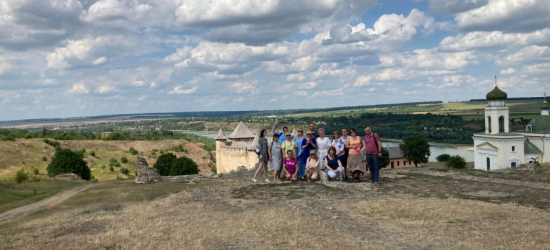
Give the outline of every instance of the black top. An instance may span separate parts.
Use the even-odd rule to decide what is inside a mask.
[[[328,155],[324,158],[327,160],[327,166],[331,168],[329,169],[335,170],[339,167],[338,162],[339,159],[336,156],[331,160],[329,156]]]

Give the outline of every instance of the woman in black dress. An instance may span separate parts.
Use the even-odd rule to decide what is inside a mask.
[[[257,182],[256,178],[259,173],[262,169],[264,170],[265,180],[265,182],[269,182],[269,179],[267,178],[268,166],[269,157],[268,150],[268,143],[267,138],[264,137],[267,135],[267,131],[263,128],[260,133],[260,137],[258,142],[259,152],[258,156],[259,158],[259,165],[252,180],[254,181],[252,182]]]

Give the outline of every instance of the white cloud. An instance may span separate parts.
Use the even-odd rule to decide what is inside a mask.
[[[434,11],[447,14],[454,14],[467,11],[469,10],[476,9],[487,4],[490,0],[430,0],[430,6]]]
[[[461,30],[468,31],[478,30],[483,31],[492,31],[497,30],[511,32],[523,32],[536,30],[549,27],[550,23],[550,1],[544,0],[489,0],[488,4],[456,15],[455,20]]]
[[[234,91],[235,92],[241,94],[255,94],[258,92],[256,88],[254,87],[253,83],[249,82],[236,82],[230,85],[230,86]]]
[[[541,61],[550,60],[550,47],[544,46],[538,46],[535,45],[522,48],[518,51],[512,54],[508,54],[504,59],[496,61],[496,65],[515,65],[523,63],[534,62]]]
[[[540,64],[535,64],[523,66],[521,70],[522,73],[534,74],[543,73],[550,73],[550,63],[538,63]]]
[[[90,92],[86,85],[85,85],[83,81],[79,81],[73,85],[71,89],[68,90],[64,93],[69,94],[87,94]]]
[[[509,68],[500,70],[500,74],[505,75],[513,74],[517,72],[514,68],[510,67]]]
[[[113,86],[107,85],[101,85],[103,86],[99,86],[95,91],[95,93],[102,94],[106,94],[111,93],[115,91],[115,88]]]
[[[103,56],[98,58],[91,63],[94,65],[99,65],[104,63],[107,59],[105,56]]]
[[[192,88],[189,89],[185,89],[181,86],[176,86],[174,89],[168,92],[169,94],[186,95],[194,93],[198,88],[198,86],[196,86]]]

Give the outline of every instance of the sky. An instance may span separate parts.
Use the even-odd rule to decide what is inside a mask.
[[[540,96],[550,88],[550,1],[544,0],[120,0],[0,0],[0,120],[73,117],[129,113],[317,108],[425,101],[460,101],[483,98],[493,87],[497,75],[498,86],[512,97]]]

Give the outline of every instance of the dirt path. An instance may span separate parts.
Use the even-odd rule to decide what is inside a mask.
[[[12,209],[0,214],[0,223],[21,214],[27,213],[41,208],[58,204],[68,199],[76,194],[85,190],[89,188],[94,185],[87,185],[60,192],[53,196],[34,203],[29,204],[24,206]]]

